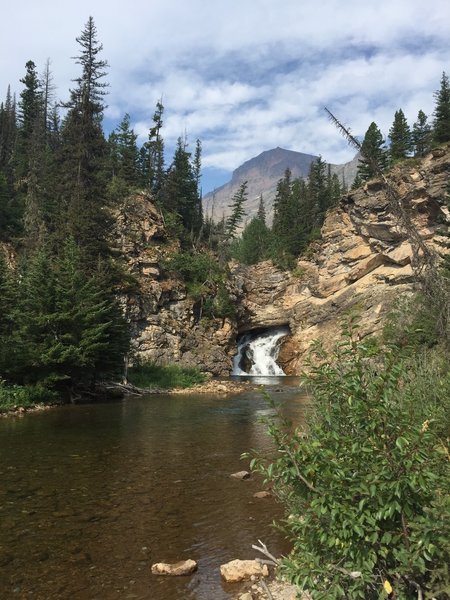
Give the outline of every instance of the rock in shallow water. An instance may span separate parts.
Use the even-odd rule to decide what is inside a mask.
[[[253,497],[258,498],[267,498],[272,496],[272,495],[269,491],[265,491],[266,490],[262,491],[256,492],[253,494]]]
[[[229,475],[231,476],[230,477],[235,479],[242,480],[249,479],[250,477],[250,473],[247,471],[240,471]]]
[[[255,560],[239,560],[237,559],[220,566],[220,572],[223,579],[227,582],[232,583],[251,579],[253,577],[267,577],[269,574],[268,567]]]
[[[186,560],[171,564],[167,563],[156,563],[151,566],[151,571],[153,574],[162,575],[178,576],[189,575],[196,571],[197,567],[197,562],[191,559]]]

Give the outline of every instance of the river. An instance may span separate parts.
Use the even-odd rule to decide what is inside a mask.
[[[259,391],[236,396],[153,395],[116,402],[78,406],[64,406],[44,412],[0,420],[0,598],[56,600],[95,600],[126,599],[171,600],[177,599],[216,600],[231,598],[237,587],[221,584],[219,565],[235,558],[255,558],[251,545],[261,538],[276,555],[288,550],[288,546],[281,533],[269,524],[282,514],[274,499],[254,499],[253,494],[263,488],[260,478],[254,477],[247,481],[233,480],[229,474],[249,467],[239,458],[242,452],[252,448],[264,453],[271,452],[271,444],[258,417],[270,412]],[[192,557],[200,563],[197,573],[190,577],[172,578],[151,575],[151,563],[163,561],[171,562]],[[301,419],[304,398],[298,388],[285,386],[274,391],[291,417]]]

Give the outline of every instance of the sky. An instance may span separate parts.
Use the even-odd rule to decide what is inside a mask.
[[[228,181],[234,168],[265,150],[278,147],[321,156],[329,163],[342,163],[352,159],[354,152],[326,117],[325,105],[361,139],[373,120],[387,137],[396,110],[402,108],[411,126],[421,108],[431,119],[435,104],[434,93],[439,87],[443,70],[450,74],[450,2],[443,0],[217,0],[79,0],[75,2],[48,0],[23,0],[9,4],[0,39],[0,98],[4,100],[8,84],[19,95],[26,62],[33,59],[40,73],[50,58],[57,98],[67,100],[71,81],[80,71],[73,58],[80,49],[76,41],[90,15],[94,18],[104,57],[109,63],[108,80],[110,85],[104,124],[106,132],[116,128],[126,112],[141,142],[146,140],[157,100],[162,98],[165,109],[163,136],[170,155],[179,136],[186,137],[193,152],[197,138],[203,142],[203,193]]]

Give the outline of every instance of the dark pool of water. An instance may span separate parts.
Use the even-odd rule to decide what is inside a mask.
[[[234,397],[178,396],[155,395],[112,403],[57,408],[47,412],[0,420],[0,598],[107,600],[121,599],[173,600],[177,599],[218,600],[230,598],[237,588],[220,583],[219,565],[235,558],[255,558],[251,545],[261,538],[275,554],[287,551],[288,546],[282,535],[270,526],[272,520],[280,516],[280,508],[273,499],[253,499],[253,493],[263,488],[261,480],[238,481],[229,478],[229,474],[247,467],[239,455],[250,448],[270,453],[270,442],[258,417],[269,412],[266,402],[258,392]],[[191,577],[171,578],[154,576],[149,572],[152,562],[181,560],[191,557],[199,562],[198,572]],[[300,419],[304,399],[298,390],[287,388],[277,395],[294,419]]]

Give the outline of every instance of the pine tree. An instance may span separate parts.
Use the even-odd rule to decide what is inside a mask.
[[[274,215],[272,229],[272,240],[271,257],[281,268],[289,268],[293,265],[294,259],[300,252],[303,246],[305,235],[306,210],[304,210],[307,204],[307,187],[303,179],[292,179],[291,171],[286,169],[284,176],[278,183],[276,196],[274,202]]]
[[[186,149],[187,143],[178,137],[177,146],[175,150],[173,162],[167,173],[163,186],[160,191],[159,196],[163,209],[169,212],[176,213],[180,217],[182,225],[187,232],[194,235],[198,234],[201,228],[202,222],[202,213],[201,200],[198,189],[197,178],[194,167],[191,162],[191,155]]]
[[[257,214],[257,218],[265,225],[267,225],[266,218],[266,213],[265,204],[263,199],[263,195],[261,194],[259,202]]]
[[[331,183],[331,175],[329,171],[327,177],[327,165],[319,155],[319,158],[311,163],[308,179],[308,187],[310,195],[313,199],[317,207],[318,219],[318,225],[320,225],[322,220],[329,205],[329,190],[328,188]]]
[[[351,187],[351,190],[353,190],[357,189],[362,186],[364,182],[360,174],[361,173],[357,173]]]
[[[125,115],[115,132],[110,137],[110,143],[113,147],[114,161],[114,175],[118,177],[130,188],[138,186],[140,180],[139,173],[139,152],[137,146],[137,137],[130,125],[130,118],[129,113]]]
[[[329,171],[329,175],[327,179],[328,208],[332,207],[337,206],[340,198],[345,191],[345,187],[341,183],[337,174],[333,173],[330,178],[330,165],[328,165]]]
[[[54,285],[55,281],[50,255],[46,248],[41,248],[33,255],[29,257],[20,275],[18,291],[18,300],[13,315],[15,326],[12,347],[13,360],[10,368],[9,377],[13,382],[23,384],[34,384],[41,381],[44,385],[53,383],[54,368],[53,349],[58,340],[58,333],[55,326],[56,320]]]
[[[127,327],[119,306],[108,286],[109,277],[104,278],[101,270],[89,275],[84,272],[82,254],[73,239],[69,238],[65,243],[61,256],[56,263],[55,304],[59,336],[59,345],[54,350],[57,361],[58,378],[74,385],[91,386],[99,377],[109,376],[121,373],[124,362],[124,356],[128,350],[128,338]]]
[[[365,135],[362,145],[363,158],[360,159],[357,172],[363,182],[377,175],[377,168],[383,171],[387,165],[387,154],[385,146],[385,141],[378,127],[375,122],[372,122]]]
[[[272,229],[276,236],[283,237],[290,228],[292,224],[289,208],[291,201],[291,194],[292,174],[289,168],[285,170],[283,178],[278,181],[273,206],[273,222]]]
[[[245,214],[246,214],[244,205],[247,199],[247,190],[248,182],[244,181],[239,187],[238,191],[232,196],[231,202],[228,206],[231,210],[230,216],[226,219],[225,226],[225,233],[227,238],[230,239],[234,238]]]
[[[103,46],[97,41],[97,32],[91,16],[77,41],[80,46],[80,53],[76,60],[77,64],[81,65],[82,73],[75,81],[77,85],[70,93],[70,99],[65,105],[68,111],[61,130],[60,167],[63,174],[60,195],[62,207],[66,209],[66,228],[69,235],[73,236],[77,244],[84,249],[86,263],[91,269],[95,267],[99,256],[104,258],[110,254],[109,240],[112,224],[106,194],[107,182],[106,173],[107,145],[101,126],[104,107],[103,98],[106,93],[107,84],[102,81],[106,74],[107,62],[98,58]]]
[[[419,157],[423,157],[430,150],[432,138],[432,132],[431,127],[428,123],[428,116],[421,110],[419,110],[417,119],[413,126],[412,137],[414,152],[414,156]]]
[[[450,86],[449,79],[446,73],[443,72],[439,91],[435,92],[436,105],[435,106],[433,128],[433,140],[438,144],[450,141]]]
[[[15,100],[11,97],[10,87],[8,86],[5,103],[0,103],[0,239],[4,240],[8,240],[19,233],[21,228],[22,207],[17,197],[15,176],[14,169],[14,152],[16,144],[17,132]]]
[[[32,61],[26,62],[26,75],[20,81],[26,86],[20,94],[19,109],[19,122],[18,137],[15,160],[16,168],[16,176],[19,180],[28,175],[31,142],[34,130],[41,124],[39,122],[42,118],[43,112],[43,98],[39,78],[36,69],[36,64]]]
[[[395,113],[393,124],[389,131],[390,147],[389,153],[392,161],[394,161],[405,158],[410,155],[412,148],[412,140],[411,131],[402,109],[398,109]]]
[[[14,359],[9,366],[9,379],[17,383],[28,384],[42,383],[47,386],[68,389],[91,386],[100,376],[110,376],[121,372],[125,354],[128,350],[128,340],[127,327],[119,306],[108,286],[110,279],[108,273],[105,277],[101,269],[91,274],[86,273],[83,254],[73,239],[69,238],[65,243],[58,257],[54,257],[47,247],[41,247],[29,259],[21,276],[18,298],[14,311],[13,353]]]
[[[0,108],[0,172],[3,172],[9,184],[13,185],[13,154],[16,142],[17,133],[16,112],[15,102],[11,95],[10,88],[8,85],[5,103],[1,103]]]
[[[255,216],[247,225],[243,231],[242,236],[239,242],[237,251],[235,255],[239,261],[249,265],[258,263],[269,257],[270,245],[271,241],[270,236],[270,232],[265,223]]]
[[[161,130],[163,125],[163,118],[164,108],[161,100],[158,100],[153,118],[153,126],[150,128],[148,140],[140,149],[140,166],[141,180],[142,186],[157,197],[165,182],[164,141],[161,134]]]

